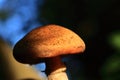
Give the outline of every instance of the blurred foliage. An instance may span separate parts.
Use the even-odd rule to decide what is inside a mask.
[[[111,47],[113,47],[116,51],[120,52],[120,30],[116,30],[116,31],[111,33],[108,37],[108,41]]]
[[[113,32],[109,34],[108,38],[108,42],[111,47],[115,50],[114,54],[107,58],[102,67],[100,72],[101,72],[102,77],[103,75],[103,80],[120,80],[120,31],[118,30],[114,31]]]
[[[0,18],[1,20],[5,20],[8,16],[9,15],[5,12],[1,12],[0,10]]]
[[[101,70],[102,76],[103,76],[103,80],[120,80],[120,53],[117,53],[113,55],[108,58],[105,62]]]

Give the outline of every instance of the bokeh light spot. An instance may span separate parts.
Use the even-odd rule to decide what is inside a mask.
[[[111,46],[116,50],[120,50],[120,31],[115,31],[111,33],[108,37],[108,41]]]

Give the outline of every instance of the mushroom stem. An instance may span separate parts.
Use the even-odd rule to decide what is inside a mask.
[[[46,64],[46,71],[45,71],[48,76],[48,80],[68,80],[68,79],[67,75],[65,71],[66,71],[66,67],[62,61],[61,62],[61,57],[57,57],[59,56],[55,57],[54,57],[47,59]]]

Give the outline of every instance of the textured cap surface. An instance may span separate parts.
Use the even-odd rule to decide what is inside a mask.
[[[84,42],[77,34],[70,30],[61,26],[57,25],[45,25],[47,26],[43,26],[35,29],[30,32],[22,39],[15,45],[13,52],[14,57],[19,61],[25,63],[36,62],[42,58],[47,58],[61,55],[72,54],[83,52],[85,49],[85,44]]]

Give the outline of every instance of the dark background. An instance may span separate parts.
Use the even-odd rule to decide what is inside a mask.
[[[29,25],[25,25],[23,29],[24,31],[28,31],[30,25],[32,25],[28,23],[34,23],[34,21],[40,22],[42,24],[40,25],[51,24],[57,24],[63,26],[72,30],[76,33],[83,39],[86,44],[86,49],[84,53],[70,56],[64,58],[65,63],[67,66],[67,72],[70,79],[71,80],[120,80],[120,73],[119,75],[120,69],[120,21],[120,1],[118,0],[44,0],[44,3],[42,3],[42,6],[40,5],[41,1],[37,1],[36,6],[37,4],[37,18],[36,18],[30,22],[26,23]],[[1,20],[3,20],[8,16],[2,14],[0,16]],[[13,44],[8,40],[7,40],[9,44]]]
[[[68,72],[72,73],[71,76],[71,80],[119,80],[120,78],[120,67],[120,52],[118,51],[120,48],[115,47],[114,44],[113,35],[118,35],[119,39],[117,37],[118,43],[115,45],[120,45],[120,2],[119,0],[56,0],[58,1],[52,0],[46,0],[46,2],[44,5],[42,9],[42,14],[43,20],[41,21],[45,22],[44,21],[48,23],[53,23],[57,24],[62,25],[72,30],[82,37],[81,38],[85,41],[86,45],[86,50],[83,54],[71,56],[69,56],[67,61],[68,67]]]

